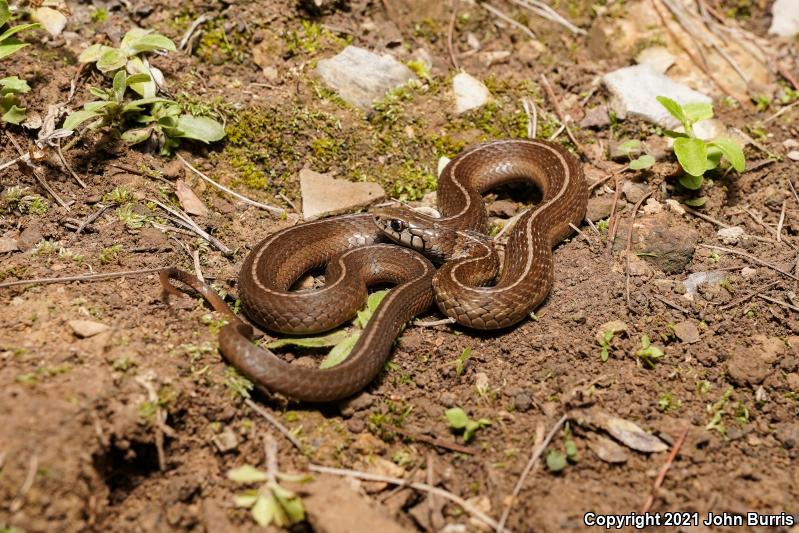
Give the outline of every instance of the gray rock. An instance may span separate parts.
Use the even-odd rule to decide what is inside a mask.
[[[646,185],[632,182],[633,181],[625,181],[622,187],[622,192],[626,198],[629,202],[634,204],[641,200],[647,192],[647,188]]]
[[[592,222],[596,222],[609,217],[612,210],[613,202],[613,198],[609,196],[600,196],[600,197],[589,198],[587,205],[586,218]],[[620,209],[624,207],[625,203],[620,200],[618,208]]]
[[[109,326],[98,322],[86,320],[72,320],[67,323],[78,338],[88,338],[108,330]]]
[[[621,119],[628,116],[639,117],[647,121],[669,128],[677,127],[678,123],[655,98],[659,96],[666,96],[681,104],[692,103],[713,103],[711,98],[688,87],[672,80],[649,65],[645,64],[618,69],[603,76],[602,80],[612,95],[611,105]]]
[[[319,60],[316,70],[317,75],[329,86],[338,92],[339,96],[347,102],[362,109],[368,109],[376,101],[380,99],[390,90],[416,78],[413,72],[407,67],[389,55],[378,55],[365,49],[350,45],[332,58]]]
[[[697,232],[691,225],[667,212],[664,211],[655,215],[638,218],[633,228],[632,243],[632,251],[642,257],[665,273],[674,274],[682,272],[691,260],[698,241],[699,236]],[[614,245],[615,250],[620,251],[624,249],[626,245],[627,227],[620,227]]]
[[[787,448],[793,448],[799,446],[799,423],[793,422],[779,428],[776,433],[776,438]]]
[[[782,37],[791,37],[799,33],[799,3],[795,0],[776,0],[772,7],[772,21],[768,32]]]
[[[239,443],[236,433],[228,426],[224,431],[212,438],[213,443],[222,454],[236,449]]]
[[[353,182],[342,179],[336,179],[326,174],[320,174],[304,167],[299,174],[302,203],[303,218],[307,221],[322,217],[351,211],[357,208],[367,206],[385,198],[385,194],[381,186],[375,183],[363,182]]]
[[[610,119],[608,107],[603,104],[590,109],[586,111],[584,118],[580,121],[580,128],[594,128],[601,129],[610,125]]]
[[[730,245],[736,245],[739,241],[744,235],[744,229],[738,226],[735,226],[727,228],[722,228],[717,231],[717,236],[719,237],[723,244]]]
[[[696,325],[691,320],[685,320],[674,325],[673,329],[674,333],[679,340],[685,343],[694,343],[700,341],[700,334]]]

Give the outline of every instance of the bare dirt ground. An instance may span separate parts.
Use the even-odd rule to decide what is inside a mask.
[[[799,106],[764,124],[765,119],[796,99],[716,108],[720,121],[755,135],[761,148],[746,147],[748,172],[714,177],[706,186],[703,214],[755,236],[731,246],[719,242],[716,223],[686,213],[637,214],[636,220],[673,241],[690,244],[684,263],[667,271],[644,249],[634,258],[627,302],[624,249],[634,201],[620,195],[617,240],[609,245],[608,227],[582,227],[582,234],[557,247],[555,288],[535,317],[508,331],[485,335],[447,326],[406,328],[384,374],[352,403],[322,407],[301,405],[251,391],[254,400],[289,428],[301,442],[300,454],[245,402],[246,387],[217,353],[218,317],[196,298],[163,304],[156,274],[81,283],[40,284],[0,289],[0,531],[246,531],[258,529],[247,512],[232,505],[240,487],[225,477],[229,469],[246,464],[263,467],[265,433],[278,437],[280,470],[300,473],[313,463],[431,481],[498,519],[537,441],[565,412],[574,414],[568,428],[557,432],[548,449],[564,452],[574,442],[577,453],[559,473],[542,465],[531,474],[514,504],[507,527],[515,531],[584,530],[583,514],[639,512],[669,452],[645,453],[623,448],[623,463],[606,462],[594,450],[608,444],[586,420],[601,412],[631,421],[671,446],[686,429],[688,435],[655,500],[653,511],[799,514],[799,325],[795,301],[799,206],[788,182],[796,179],[796,164],[783,157],[786,139],[799,139]],[[538,44],[470,2],[456,7],[452,43],[461,68],[488,84],[495,103],[464,116],[453,115],[449,88],[453,70],[446,41],[452,10],[442,2],[386,1],[327,3],[317,12],[291,2],[188,2],[184,1],[71,3],[70,24],[59,38],[30,33],[31,46],[2,65],[32,84],[26,107],[43,115],[50,103],[62,102],[79,68],[76,57],[90,42],[116,38],[135,25],[155,29],[177,41],[199,15],[209,16],[192,51],[153,58],[179,99],[212,110],[227,121],[227,139],[210,147],[188,144],[180,153],[216,179],[254,198],[290,209],[282,221],[210,188],[177,163],[90,133],[64,155],[89,187],[81,189],[51,153],[39,163],[51,185],[71,204],[69,213],[57,206],[22,164],[0,172],[0,187],[26,186],[50,205],[44,213],[27,213],[3,204],[0,235],[18,240],[20,250],[0,254],[0,282],[175,265],[192,271],[195,249],[205,275],[235,298],[238,268],[251,247],[267,234],[298,221],[291,204],[300,202],[297,172],[304,166],[356,180],[378,181],[394,197],[417,201],[434,187],[437,160],[479,140],[526,135],[527,119],[519,100],[527,96],[537,104],[541,138],[557,131],[559,121],[539,82],[544,73],[574,121],[608,98],[603,89],[590,94],[597,75],[628,64],[643,45],[611,53],[597,45],[595,27],[625,18],[625,3],[555,2],[561,11],[590,34],[578,37],[541,18],[528,18]],[[343,104],[312,75],[315,62],[339,52],[349,42],[410,61],[422,47],[433,58],[431,77],[418,89],[386,102],[368,116]],[[335,497],[347,484],[311,484],[306,491],[314,529],[335,531],[330,515],[351,516],[366,499],[385,519],[364,515],[362,531],[395,526],[415,530],[480,530],[460,507],[407,488],[361,486],[362,496]],[[174,199],[175,179],[183,178],[210,208],[197,222],[235,252],[230,258],[190,234],[160,232],[149,223],[158,217],[148,198]],[[592,129],[571,127],[592,156],[586,170],[592,182],[622,167],[608,157],[607,146],[624,137],[650,139],[652,126],[629,118]],[[644,185],[661,204],[676,194],[674,157],[666,157],[648,171],[620,174],[593,193],[606,203],[625,180]],[[443,415],[457,405],[475,419],[489,419],[462,453],[406,436],[416,434],[462,445]],[[770,2],[719,2],[729,20],[765,37]],[[104,197],[121,185],[131,191],[142,224],[132,224],[114,204],[77,236],[67,219],[82,221],[99,210]],[[607,362],[602,361],[596,335],[612,319],[624,322],[627,330],[612,339]],[[685,282],[692,273],[721,272],[722,277],[687,300]],[[646,334],[666,355],[649,369],[636,356]],[[95,336],[78,338],[68,322],[88,319],[111,327]],[[102,84],[101,74],[90,71],[80,79],[73,107],[89,100],[88,86]],[[36,135],[16,127],[8,130],[25,151]],[[3,134],[1,163],[20,155]],[[796,531],[787,526],[726,528],[727,531]],[[698,246],[696,242],[731,248],[749,257]],[[517,209],[529,198],[505,190]],[[481,52],[470,52],[469,34],[480,40]],[[509,56],[487,60],[486,52],[511,51]],[[457,361],[467,347],[472,353],[458,369]],[[684,531],[719,530],[701,525]],[[575,149],[564,133],[557,140]],[[431,310],[423,319],[442,318]]]

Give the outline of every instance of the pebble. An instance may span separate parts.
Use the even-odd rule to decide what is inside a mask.
[[[517,213],[517,206],[514,202],[506,200],[498,200],[488,205],[488,210],[489,216],[495,216],[509,218]]]
[[[785,156],[794,161],[799,161],[799,150],[793,150],[785,154],[787,155]]]
[[[722,228],[717,231],[717,236],[719,237],[723,244],[730,245],[734,245],[738,244],[739,240],[744,236],[744,229],[738,226],[734,226],[729,228]]]
[[[664,73],[674,64],[676,59],[674,55],[670,53],[666,47],[662,46],[653,46],[643,50],[637,55],[635,59],[638,64],[645,64],[650,66],[659,73]]]
[[[615,334],[613,335],[626,334],[628,330],[628,326],[625,322],[618,320],[615,320],[604,323],[596,329],[595,338],[597,342],[603,342],[605,331],[610,331]]]
[[[642,213],[649,215],[654,215],[663,212],[663,204],[652,198],[648,198],[646,202],[642,209]]]
[[[0,237],[0,253],[4,253],[11,252],[19,250],[19,248],[16,236],[16,232],[9,232]],[[15,236],[10,236],[13,234]]]
[[[520,412],[528,412],[533,405],[533,401],[531,395],[527,392],[521,392],[516,394],[513,400],[515,409]]]
[[[334,178],[327,174],[321,174],[304,167],[299,174],[300,186],[302,198],[302,208],[303,218],[307,221],[326,216],[348,212],[360,207],[368,206],[385,198],[385,193],[379,184],[367,182],[352,182],[347,180]]]
[[[656,99],[657,96],[666,96],[681,104],[692,103],[713,103],[711,98],[688,87],[672,80],[649,65],[644,64],[619,69],[603,75],[602,80],[612,95],[611,105],[621,119],[629,116],[638,117],[650,122],[665,127],[673,128],[679,125],[678,121],[671,116]]]
[[[590,198],[587,203],[586,218],[592,222],[596,222],[609,217],[612,210],[613,203],[614,201],[612,197],[606,196],[600,196],[598,197]],[[623,205],[620,201],[619,209],[623,207]]]
[[[67,323],[78,338],[88,338],[110,329],[109,326],[99,322],[84,320],[72,320]]]
[[[184,173],[184,166],[181,161],[176,159],[170,162],[163,167],[162,172],[163,177],[170,179],[176,179],[182,177]]]
[[[228,426],[224,431],[212,438],[213,443],[222,454],[236,449],[239,443],[236,433]]]
[[[785,424],[776,431],[776,438],[782,443],[785,448],[793,448],[799,446],[799,423],[795,422],[789,424]]]
[[[24,229],[17,240],[17,247],[23,252],[31,249],[44,238],[43,237],[40,226],[36,224],[34,224]]]
[[[781,37],[791,37],[799,33],[799,3],[795,0],[776,0],[772,7],[772,20],[768,32]]]
[[[681,216],[685,215],[686,212],[683,206],[679,204],[679,202],[673,199],[667,199],[665,202],[668,208],[673,212]]]
[[[374,404],[375,399],[373,395],[367,392],[363,392],[357,396],[343,401],[338,404],[342,416],[347,417],[353,416],[356,412],[368,409]]]
[[[464,72],[461,72],[454,77],[452,81],[456,104],[456,113],[460,114],[469,110],[481,107],[487,103],[490,99],[490,92],[483,82]]]
[[[689,344],[697,342],[700,340],[700,334],[696,325],[691,320],[685,320],[674,325],[673,328],[674,333],[679,340],[685,343]]]
[[[683,271],[692,258],[699,238],[698,232],[689,224],[667,212],[663,212],[650,216],[642,217],[633,225],[632,251],[643,254],[643,258],[666,274],[676,274]],[[614,243],[614,250],[623,250],[626,244],[626,228],[620,228]]]
[[[614,464],[625,463],[628,459],[628,453],[624,448],[608,438],[597,435],[588,441],[589,448],[603,461]]]
[[[338,93],[341,98],[350,104],[365,110],[370,108],[374,102],[381,99],[388,91],[416,78],[410,69],[389,55],[379,55],[362,48],[351,45],[332,58],[320,60],[317,65],[316,72],[322,81]]]
[[[634,204],[641,200],[647,192],[647,188],[644,184],[636,183],[629,181],[625,181],[622,187],[622,192],[625,196],[625,197],[629,202]]]
[[[610,125],[610,119],[608,107],[603,104],[601,104],[586,111],[585,115],[580,123],[580,128],[592,128],[601,129]]]

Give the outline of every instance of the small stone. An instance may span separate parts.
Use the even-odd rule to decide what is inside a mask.
[[[746,279],[750,278],[757,274],[757,270],[756,268],[748,267],[744,267],[741,271],[741,276]]]
[[[788,424],[784,424],[777,430],[776,435],[777,440],[781,442],[785,448],[789,448],[790,449],[799,446],[799,423],[793,422]]]
[[[349,431],[353,433],[361,433],[366,429],[366,425],[363,419],[359,418],[352,418],[346,421],[346,425]]]
[[[44,238],[39,225],[34,224],[24,229],[17,240],[17,247],[23,252],[31,249]]]
[[[685,320],[674,325],[673,328],[674,333],[679,340],[685,343],[689,344],[697,342],[700,340],[700,334],[696,325],[691,320]]]
[[[460,114],[469,110],[481,107],[489,101],[491,95],[487,87],[479,80],[464,72],[461,72],[454,77],[452,83],[456,101],[456,113]]]
[[[72,320],[67,323],[71,328],[76,336],[80,338],[88,338],[110,329],[109,326],[99,322],[84,320]]]
[[[667,96],[682,105],[689,103],[713,103],[711,98],[672,80],[649,65],[644,64],[618,69],[603,76],[602,80],[612,95],[611,105],[621,119],[629,116],[638,117],[664,127],[676,128],[679,124],[656,99],[657,96]]]
[[[685,209],[679,203],[679,202],[673,199],[669,199],[665,201],[668,208],[673,212],[681,216],[686,214]]]
[[[606,105],[602,104],[587,110],[583,118],[580,123],[580,128],[592,128],[601,129],[610,125],[610,119],[608,107]]]
[[[402,478],[405,474],[405,470],[401,467],[394,463],[381,457],[371,457],[368,464],[366,464],[364,469],[368,472],[380,476],[386,477]],[[386,489],[390,485],[385,482],[363,482],[363,488],[368,493],[377,493]]]
[[[163,167],[162,172],[163,177],[170,179],[176,179],[182,177],[184,173],[184,165],[180,160],[176,159],[167,164]]]
[[[327,174],[321,174],[304,167],[299,174],[302,203],[303,218],[307,221],[326,216],[348,212],[360,207],[364,207],[381,200],[385,198],[385,194],[380,184],[365,182],[353,182],[341,179],[336,179]]]
[[[675,56],[669,52],[667,48],[663,46],[653,46],[643,50],[637,55],[635,59],[638,64],[645,64],[650,66],[658,72],[665,73],[675,62]]]
[[[683,271],[692,258],[699,238],[698,232],[689,224],[667,212],[663,212],[658,214],[642,218],[636,221],[633,227],[632,246],[633,252],[640,255],[646,260],[667,274],[676,274]],[[620,227],[613,248],[618,251],[625,249],[627,229]]]
[[[358,436],[351,445],[352,450],[362,455],[370,455],[382,452],[386,447],[384,442],[368,432],[362,432]]]
[[[727,373],[732,381],[738,385],[757,385],[764,381],[770,370],[769,366],[764,361],[757,357],[754,357],[750,350],[742,347],[737,347],[727,362]]]
[[[512,54],[509,50],[498,50],[496,51],[488,51],[481,54],[480,57],[484,66],[487,68],[495,64],[507,63],[508,60]]]
[[[176,185],[176,194],[179,200],[181,206],[187,214],[204,217],[208,215],[208,210],[203,202],[183,180],[177,180]]]
[[[212,438],[213,443],[222,454],[236,449],[239,442],[236,433],[228,426],[224,431]]]
[[[649,215],[654,215],[663,212],[663,204],[652,198],[648,198],[646,202],[642,209],[642,213]]]
[[[787,139],[781,144],[787,149],[799,148],[799,142],[795,139]]]
[[[11,236],[13,232],[9,232],[0,237],[0,253],[6,253],[15,251],[19,250],[18,244],[15,231],[13,234],[15,236]]]
[[[787,153],[785,156],[794,161],[799,161],[799,150],[792,150]]]
[[[349,417],[353,416],[357,412],[368,409],[373,405],[375,400],[373,395],[367,392],[364,392],[354,397],[343,401],[338,404],[342,416]]]
[[[509,218],[516,214],[518,210],[517,208],[517,204],[511,201],[503,200],[498,200],[488,205],[488,210],[489,216],[493,216]]]
[[[614,199],[608,196],[600,196],[598,197],[590,198],[587,203],[586,218],[592,222],[596,222],[609,217],[613,207]]]
[[[315,71],[327,85],[338,92],[339,96],[347,102],[362,109],[368,109],[376,101],[381,99],[390,90],[416,78],[410,69],[389,55],[379,55],[359,47],[349,45],[334,57],[320,60]]]
[[[794,0],[776,0],[772,7],[772,20],[768,32],[781,37],[791,37],[799,33],[799,4]]]
[[[456,402],[456,398],[454,394],[450,392],[442,392],[439,397],[439,401],[443,406],[448,408],[454,406]]]
[[[643,184],[636,183],[629,181],[625,181],[622,187],[622,191],[626,198],[629,202],[635,204],[642,199],[647,192],[647,187]]]
[[[717,231],[717,236],[719,237],[723,244],[730,245],[736,245],[743,236],[745,232],[744,233],[744,229],[738,226],[734,226],[729,228],[722,228]]]
[[[604,323],[596,329],[595,338],[597,342],[602,342],[604,339],[604,334],[609,331],[616,335],[622,334],[626,334],[628,330],[628,326],[625,322],[618,320],[615,320]]]
[[[532,398],[528,392],[521,392],[516,394],[513,400],[515,409],[520,412],[525,412],[529,411],[533,404]]]

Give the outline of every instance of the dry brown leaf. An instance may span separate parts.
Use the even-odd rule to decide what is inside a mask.
[[[176,185],[176,193],[183,209],[190,215],[203,216],[203,217],[208,215],[208,210],[204,204],[186,183],[181,180],[177,180]]]

